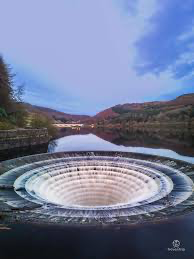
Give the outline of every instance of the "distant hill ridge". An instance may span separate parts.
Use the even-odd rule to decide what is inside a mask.
[[[26,103],[24,105],[27,111],[31,113],[36,113],[40,114],[45,115],[48,117],[52,118],[56,120],[73,121],[79,121],[84,120],[90,118],[90,116],[84,115],[75,115],[69,114],[62,112],[49,108],[47,108],[39,106],[33,105]]]
[[[101,112],[94,116],[97,119],[113,119],[119,117],[123,114],[125,114],[125,118],[128,112],[129,118],[132,112],[135,115],[141,114],[142,116],[146,113],[151,115],[155,113],[155,116],[157,112],[158,113],[169,112],[173,110],[182,111],[180,110],[186,107],[184,106],[194,106],[194,93],[190,94],[188,94],[182,95],[173,100],[167,101],[158,101],[139,103],[130,103],[120,104],[107,109]]]
[[[94,116],[80,115],[76,115],[68,114],[54,110],[55,109],[46,108],[29,104],[25,104],[27,111],[32,112],[43,114],[53,118],[57,120],[72,121],[79,121],[87,123],[95,123],[103,121],[114,123],[125,121],[136,121],[140,122],[148,121],[175,120],[187,120],[193,116],[194,116],[194,93],[189,94],[185,94],[180,96],[175,99],[168,101],[158,101],[139,103],[130,103],[120,104],[104,110],[98,113]]]

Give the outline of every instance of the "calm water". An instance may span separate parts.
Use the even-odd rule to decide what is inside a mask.
[[[45,258],[50,259],[69,259],[73,258],[78,259],[139,259],[166,259],[170,258],[183,259],[194,259],[194,212],[190,214],[155,223],[126,227],[120,227],[118,226],[109,228],[105,227],[100,228],[90,227],[70,227],[44,226],[20,224],[12,225],[10,230],[0,230],[0,259],[10,259],[14,258],[27,259],[31,258],[36,259],[41,259]],[[83,150],[113,150],[139,152],[143,153],[160,155],[183,160],[194,163],[194,137],[186,132],[175,134],[167,133],[160,135],[157,133],[152,134],[143,132],[119,132],[95,131],[89,132],[85,130],[81,132],[79,131],[66,130],[61,133],[61,138],[49,144],[49,147],[45,147],[45,152],[49,152]],[[168,248],[173,248],[172,244],[173,240],[179,240],[181,244],[180,247],[185,248],[184,252],[180,251],[178,252],[168,251]],[[38,149],[32,152],[37,153],[42,151]],[[17,156],[20,155],[18,151]]]
[[[187,162],[194,163],[194,137],[192,140],[192,136],[186,143],[186,140],[181,142],[177,136],[177,142],[173,143],[175,145],[170,145],[168,140],[165,141],[169,144],[165,146],[162,140],[158,143],[155,140],[155,146],[151,141],[154,136],[150,137],[150,143],[148,136],[144,136],[149,144],[145,144],[143,141],[136,139],[136,143],[133,139],[133,132],[124,133],[128,136],[128,139],[132,138],[131,142],[124,138],[122,140],[122,135],[115,138],[115,132],[105,132],[103,135],[103,132],[97,132],[87,133],[74,130],[70,131],[66,131],[68,135],[58,139],[50,143],[48,150],[48,152],[74,151],[100,150],[112,151],[116,151],[135,152],[162,156],[182,160]]]

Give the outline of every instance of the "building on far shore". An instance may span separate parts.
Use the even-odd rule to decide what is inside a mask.
[[[60,128],[69,128],[76,129],[80,128],[84,126],[84,124],[76,123],[57,123],[53,124],[55,127]]]

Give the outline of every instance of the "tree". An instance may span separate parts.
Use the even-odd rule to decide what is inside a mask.
[[[13,92],[14,92],[12,87],[13,85],[13,80],[12,75],[11,75],[9,66],[5,63],[1,55],[0,58],[0,107],[4,109],[7,112],[11,111],[13,102]]]
[[[15,74],[13,74],[11,69],[9,65],[6,64],[2,56],[0,56],[0,112],[1,128],[5,128],[3,124],[9,125],[9,127],[24,127],[26,123],[26,118],[27,114],[24,107],[23,106],[22,102],[22,98],[24,91],[24,85],[16,85],[14,81]]]
[[[5,110],[6,109],[0,108],[0,118],[7,118],[7,114]]]
[[[54,138],[57,133],[57,131],[55,127],[53,125],[53,120],[50,118],[44,115],[41,115],[36,113],[32,115],[30,126],[33,128],[47,128],[48,130],[49,135],[53,138]]]

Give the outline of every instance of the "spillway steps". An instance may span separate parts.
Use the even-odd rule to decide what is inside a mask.
[[[151,218],[157,219],[162,217],[181,214],[182,212],[191,211],[194,207],[194,166],[184,162],[169,159],[165,158],[132,153],[112,152],[94,151],[96,152],[67,152],[61,153],[36,155],[7,161],[0,164],[0,210],[4,210],[17,211],[17,217],[28,220],[36,221],[39,219],[48,222],[82,222],[103,221],[116,222],[121,219],[125,222],[132,222],[136,217],[137,222]]]

